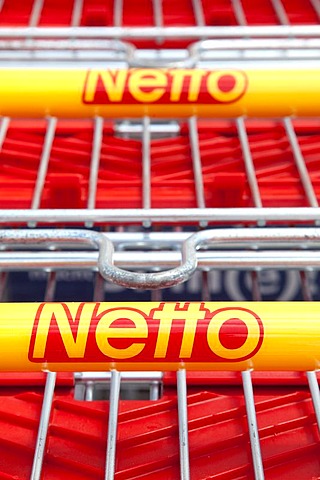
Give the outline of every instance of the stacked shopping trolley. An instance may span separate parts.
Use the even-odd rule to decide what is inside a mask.
[[[4,479],[151,479],[215,480],[256,479],[308,480],[320,478],[319,450],[320,402],[317,377],[319,342],[318,312],[319,288],[320,110],[319,106],[320,0],[221,0],[214,2],[203,0],[114,0],[0,1],[0,219],[1,223],[0,278],[0,371],[0,477]]]

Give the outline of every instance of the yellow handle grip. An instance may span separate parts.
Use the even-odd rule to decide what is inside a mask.
[[[320,303],[274,303],[268,302],[218,303],[206,302],[192,303],[186,302],[162,303],[84,303],[0,304],[0,371],[39,371],[43,370],[66,371],[84,371],[116,369],[121,370],[176,370],[183,367],[189,370],[230,370],[237,371],[246,369],[307,371],[319,368],[320,354]]]
[[[297,115],[302,116],[320,116],[320,70],[248,70],[160,69],[97,70],[75,69],[2,69],[0,76],[0,115],[15,117],[41,117],[49,115],[61,117],[90,117],[98,115],[111,118],[145,116],[175,118],[197,115],[201,117],[234,117],[243,115],[253,117],[273,117]]]

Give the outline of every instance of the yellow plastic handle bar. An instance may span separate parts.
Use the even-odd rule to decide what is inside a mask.
[[[187,302],[167,303],[58,303],[0,304],[0,371],[84,371],[117,369],[122,370],[177,370],[182,367],[191,370],[296,370],[303,371],[319,369],[320,356],[320,303],[281,303],[261,302],[219,303],[205,302],[191,303]]]
[[[90,117],[98,115],[111,118],[145,116],[175,118],[197,115],[201,117],[235,117],[243,115],[252,117],[305,116],[320,116],[320,70],[250,70],[246,71],[234,70],[174,69],[151,69],[136,68],[123,70],[98,69],[2,69],[0,76],[0,115],[15,117],[41,117],[49,115],[61,117]]]

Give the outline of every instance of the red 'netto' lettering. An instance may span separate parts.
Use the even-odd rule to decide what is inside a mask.
[[[248,80],[245,72],[233,70],[221,70],[211,71],[199,69],[133,69],[125,70],[93,69],[88,71],[83,92],[83,103],[88,104],[196,104],[225,104],[232,103],[240,99],[247,89]]]
[[[98,303],[65,304],[61,303],[43,303],[39,307],[35,318],[29,352],[29,360],[35,362],[105,362],[120,361],[147,362],[231,362],[240,361],[251,357],[260,349],[263,339],[263,324],[258,315],[249,309],[233,306],[210,310],[214,304],[181,302],[175,303],[163,303],[146,305],[144,311],[130,303],[121,305]]]

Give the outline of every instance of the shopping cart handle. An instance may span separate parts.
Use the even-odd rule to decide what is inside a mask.
[[[320,247],[320,228],[313,227],[307,228],[278,228],[262,229],[256,228],[239,228],[215,230],[205,230],[191,234],[182,244],[181,251],[181,264],[177,267],[165,271],[144,273],[125,270],[114,265],[114,247],[112,242],[106,234],[90,230],[44,229],[35,230],[31,229],[11,230],[0,230],[0,242],[3,246],[10,245],[42,245],[46,247],[63,247],[67,245],[76,248],[83,246],[94,248],[99,251],[98,260],[98,268],[104,279],[127,288],[140,289],[158,289],[165,288],[180,284],[189,279],[197,267],[197,249],[202,246],[219,247],[227,245],[231,247],[251,247],[258,244],[269,244],[273,246],[283,243],[285,245],[289,244],[301,247],[308,246]]]

